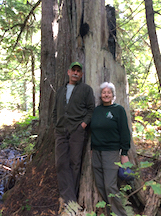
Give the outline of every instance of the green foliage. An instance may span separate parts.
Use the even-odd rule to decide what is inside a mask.
[[[160,195],[161,193],[161,184],[158,183],[152,180],[147,182],[146,181],[145,186],[151,186],[154,192],[154,194],[156,194]],[[144,191],[146,188],[147,187],[144,187]]]
[[[126,211],[128,216],[134,216],[134,212],[131,206],[126,205],[128,204],[132,204],[128,201],[127,200],[125,194],[121,193],[121,199],[123,203],[123,205]],[[96,206],[98,208],[104,208],[106,207],[106,203],[103,201],[101,201],[97,203]],[[92,213],[87,213],[86,216],[96,216],[98,215],[94,212],[90,212]],[[111,212],[110,215],[115,216],[117,215],[113,212]],[[99,216],[105,216],[103,213]],[[113,197],[116,195],[111,196]]]
[[[143,137],[144,131],[144,127],[141,123],[137,122],[136,122],[135,126],[136,130],[136,135],[134,136],[139,138],[140,137],[144,138]]]
[[[105,208],[106,206],[106,202],[102,201],[101,201],[97,203],[96,206],[98,208]],[[86,216],[96,216],[98,215],[94,212],[90,212],[92,213],[87,213]],[[104,216],[103,212],[100,216]]]
[[[24,152],[28,154],[32,153],[34,150],[34,146],[36,145],[32,143],[28,143],[26,147],[24,148]]]
[[[28,204],[29,200],[27,198],[26,201],[24,202],[26,202],[25,206],[20,207],[23,209],[21,210],[25,210],[25,208],[28,212],[29,211],[31,210],[31,206]]]
[[[144,162],[140,162],[140,167],[141,169],[150,167],[155,163],[146,161]]]
[[[126,193],[127,191],[131,191],[131,189],[132,189],[130,185],[124,185],[124,186],[120,188],[120,195],[116,194],[110,194],[109,197],[113,197],[118,196],[120,198],[121,198],[123,205],[126,211],[128,216],[134,216],[135,214],[132,207],[131,203],[127,200],[127,197]],[[143,189],[146,190],[147,186],[151,186],[154,192],[154,194],[156,194],[160,195],[161,193],[161,184],[158,183],[154,181],[147,181],[144,185]],[[106,207],[106,203],[103,201],[101,201],[96,204],[97,209],[98,208],[104,208]],[[86,216],[97,216],[95,212],[90,212],[92,213],[87,213]],[[148,164],[140,167],[142,168],[147,167],[149,167],[149,165],[147,162],[144,164]],[[113,211],[111,214],[112,216],[116,215]],[[140,214],[135,215],[138,216],[140,216]],[[100,214],[103,216],[104,216],[104,214]],[[144,214],[143,216],[145,216]]]
[[[28,115],[30,116],[25,117],[27,118],[22,119],[22,121],[21,122],[17,122],[17,124],[20,128],[24,128],[28,126],[32,123],[32,120],[38,120],[38,117],[32,116]]]
[[[133,164],[129,161],[123,164],[120,162],[116,162],[114,163],[120,167],[125,168],[125,169],[129,167],[130,168],[134,167],[133,166]]]
[[[125,185],[125,186],[120,188],[120,190],[125,192],[131,190],[133,188],[129,185]]]
[[[121,48],[122,54],[122,63],[126,66],[126,70],[128,75],[128,79],[130,84],[130,91],[131,89],[134,93],[134,86],[138,84],[140,85],[141,78],[145,79],[147,72],[147,68],[149,68],[149,64],[151,63],[151,59],[152,57],[150,48],[148,46],[149,41],[148,38],[146,22],[144,7],[144,4],[136,0],[137,1],[121,1],[115,0],[114,5],[116,9],[117,23],[117,36],[118,42]],[[145,53],[149,53],[146,56]]]
[[[159,83],[153,61],[150,47],[150,43],[148,33],[146,22],[145,9],[144,1],[137,0],[133,1],[121,0],[122,1],[114,0],[113,5],[115,8],[116,14],[117,42],[118,42],[121,55],[117,58],[121,57],[120,61],[124,66],[127,73],[128,80],[129,84],[129,93],[131,113],[133,118],[133,137],[142,141],[149,140],[157,145],[161,142],[161,140],[158,129],[160,123],[161,115],[160,108],[161,104],[160,103],[161,99],[158,87]],[[160,10],[160,5],[157,0],[153,0],[153,6],[155,13],[155,21],[157,34],[161,26],[160,19],[161,15],[157,12]],[[158,40],[160,39],[158,36]]]
[[[125,163],[124,163],[122,167],[126,169],[127,167],[132,168],[133,166],[133,164],[129,161]]]
[[[137,94],[133,100],[132,99],[130,104],[131,106],[131,112],[134,117],[133,128],[133,137],[142,140],[149,140],[157,145],[161,142],[160,135],[160,131],[159,129],[161,125],[161,120],[160,122],[161,117],[160,102],[160,96],[158,93],[158,89],[157,85],[155,85],[149,84],[149,87],[147,87],[146,95],[144,95],[144,99],[143,100],[142,96],[137,96]]]
[[[87,213],[86,216],[97,216],[95,212],[92,211],[91,213]]]
[[[134,167],[134,172],[135,171],[134,173],[130,173],[129,175],[132,175],[138,178],[140,178],[140,170],[143,169],[148,168],[152,166],[153,166],[154,163],[152,162],[147,161],[143,161],[142,163],[142,160],[137,168],[135,168],[134,165],[130,162],[128,162],[124,164],[121,164],[121,162],[115,162],[115,164],[126,169],[127,167]],[[154,194],[159,194],[160,196],[161,192],[161,184],[156,182],[156,181],[151,180],[153,181],[149,181],[145,182],[144,187],[143,185],[143,190],[146,190],[147,188],[147,186],[151,186],[152,190],[153,188]],[[124,192],[129,191],[132,189],[130,185],[125,185],[125,186],[120,188],[121,195],[125,196],[124,195]],[[118,196],[118,194],[110,194],[109,197],[113,197]]]
[[[116,197],[120,198],[119,194],[113,194],[111,193],[107,196],[110,197]]]
[[[3,209],[1,209],[0,212],[0,216],[4,215],[3,214]]]
[[[32,125],[32,120],[37,120],[37,117],[27,116],[25,116],[27,117],[20,122],[17,122],[14,126],[15,129],[9,134],[7,135],[3,141],[2,146],[1,144],[1,149],[7,148],[9,147],[13,147],[22,151],[24,155],[25,154],[29,154],[33,152],[34,150],[35,143],[37,135],[31,135]]]
[[[148,128],[147,129],[145,134],[145,138],[148,140],[152,140],[153,141],[154,140],[156,136],[155,135],[155,131],[156,131],[154,127],[150,125],[146,127]]]
[[[133,210],[131,202],[128,200],[127,201],[127,196],[125,192],[124,191],[124,190],[121,191],[120,189],[120,194],[123,205],[123,206],[125,209],[128,216],[131,216],[135,215]]]
[[[0,63],[1,74],[0,75],[0,88],[6,97],[2,97],[2,93],[0,97],[1,108],[7,107],[11,109],[17,109],[28,111],[32,106],[32,85],[33,79],[31,78],[32,64],[32,56],[34,56],[35,74],[35,82],[37,97],[39,94],[39,81],[40,73],[39,69],[40,65],[40,7],[37,7],[30,16],[28,16],[32,8],[37,1],[36,0],[32,1],[32,5],[27,4],[26,0],[20,1],[21,0],[15,1],[9,0],[3,2],[1,6],[0,23],[0,48],[1,52],[0,57],[1,58]],[[38,101],[37,104],[38,107]]]
[[[105,208],[106,204],[106,202],[102,201],[101,201],[97,203],[96,206],[98,208]]]

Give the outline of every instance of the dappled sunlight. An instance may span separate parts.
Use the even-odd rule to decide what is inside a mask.
[[[54,20],[52,24],[53,34],[54,42],[57,38],[58,34],[59,25],[57,21],[58,20]]]
[[[2,127],[4,125],[11,125],[18,121],[20,121],[20,118],[21,120],[24,114],[20,113],[20,112],[15,110],[15,111],[4,109],[0,111],[0,127]]]

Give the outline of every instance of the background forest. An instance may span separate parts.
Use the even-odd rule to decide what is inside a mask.
[[[0,101],[1,125],[10,123],[12,119],[16,119],[22,116],[38,116],[39,100],[40,66],[40,58],[41,34],[40,30],[41,20],[41,12],[40,1],[12,0],[1,0],[0,3],[0,60]],[[117,53],[116,60],[125,67],[129,86],[129,98],[133,128],[133,138],[138,142],[144,143],[150,141],[153,145],[153,147],[158,149],[160,140],[161,116],[159,83],[152,55],[147,27],[145,11],[145,2],[140,0],[130,1],[122,0],[106,1],[105,3],[115,7],[116,21],[116,36],[115,40],[117,44]],[[153,5],[156,30],[160,47],[161,45],[161,10],[159,0],[153,0]]]
[[[33,119],[39,119],[40,83],[41,54],[41,0],[19,0],[15,1],[11,0],[0,0],[0,58],[0,66],[1,70],[0,77],[0,123],[1,127],[6,124],[10,124],[18,120],[21,126],[25,126],[31,123]],[[141,1],[125,1],[127,0],[119,1],[115,0],[113,1],[105,1],[105,3],[115,7],[116,23],[116,37],[114,38],[116,43],[116,61],[120,63],[125,69],[127,76],[128,84],[127,88],[129,93],[128,95],[133,131],[133,137],[138,155],[142,155],[150,158],[159,159],[161,151],[160,147],[161,141],[160,133],[161,131],[161,105],[160,84],[158,76],[158,72],[154,63],[151,46],[149,32],[147,26],[146,11],[145,3],[151,0]],[[4,140],[1,149],[10,146],[18,148],[23,148],[24,153],[28,153],[34,149],[33,140],[25,139],[30,135],[25,127],[16,134],[12,133],[12,139],[8,140]],[[159,0],[154,0],[153,5],[155,23],[155,27],[157,34],[160,47],[161,43],[160,37],[161,33],[161,9]],[[61,1],[58,0],[59,8],[59,14],[58,21],[61,16]],[[50,86],[50,90],[54,88],[47,78],[43,79]]]

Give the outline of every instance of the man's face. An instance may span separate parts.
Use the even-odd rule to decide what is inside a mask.
[[[80,78],[81,79],[83,74],[81,68],[79,66],[76,66],[72,67],[72,68],[68,70],[69,82],[69,84],[74,84],[75,85],[79,80],[80,82]]]

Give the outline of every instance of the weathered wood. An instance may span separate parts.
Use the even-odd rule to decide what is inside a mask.
[[[114,83],[116,87],[116,102],[120,104],[125,107],[127,114],[129,122],[129,126],[132,134],[132,127],[129,107],[128,94],[128,87],[125,70],[119,63],[115,61],[111,53],[108,48],[108,38],[109,34],[106,15],[106,9],[103,0],[96,1],[89,1],[89,4],[86,3],[85,12],[85,21],[87,21],[90,27],[90,31],[88,35],[84,37],[85,67],[85,80],[87,84],[91,85],[94,91],[96,105],[98,105],[100,101],[100,94],[99,87],[102,82],[106,81]],[[86,208],[90,211],[92,206],[94,207],[100,198],[94,184],[91,168],[90,157],[90,141],[89,141],[83,163],[83,170],[81,182],[80,193],[80,198],[79,200],[80,204],[84,204]],[[135,147],[133,141],[131,141],[131,149],[129,153],[130,161],[136,165],[136,156],[137,158]],[[139,193],[142,200],[144,200],[144,192],[141,190]],[[92,13],[88,13],[90,7]],[[101,39],[104,38],[104,40]]]
[[[155,195],[153,190],[150,186],[149,192],[146,198],[146,204],[145,206],[143,215],[150,216],[155,216],[157,213],[161,203],[161,195],[156,194]],[[161,184],[161,171],[159,172],[158,173],[155,179],[156,179],[157,182]]]
[[[150,187],[146,202],[146,205],[145,206],[143,215],[150,216],[155,216],[157,214],[159,206],[160,206],[160,197],[159,199],[158,195],[154,194],[152,187],[151,189]]]
[[[59,1],[59,6],[57,5],[57,1],[50,0],[48,1],[42,0],[43,13],[42,22],[42,53],[41,62],[42,60],[41,73],[42,71],[40,90],[41,88],[40,99],[40,117],[39,132],[37,148],[41,155],[45,157],[45,152],[51,148],[51,152],[54,152],[54,137],[52,125],[52,115],[55,93],[58,87],[65,83],[67,80],[67,70],[71,62],[79,60],[83,65],[83,73],[84,71],[83,81],[90,85],[93,89],[97,106],[99,103],[99,98],[100,94],[99,89],[100,84],[105,81],[113,82],[116,87],[116,102],[125,107],[129,122],[129,126],[132,132],[131,118],[130,114],[128,96],[128,87],[125,70],[119,63],[115,61],[108,47],[108,41],[109,33],[108,29],[105,4],[104,0],[83,0]],[[90,139],[85,150],[82,167],[82,175],[81,179],[79,201],[80,205],[84,206],[88,212],[95,209],[95,204],[101,199],[98,193],[94,183],[91,165],[91,160]],[[130,160],[133,164],[137,164],[135,147],[132,140],[129,155]],[[82,28],[89,27],[84,30],[89,30],[82,33]],[[52,7],[54,11],[50,11]]]

